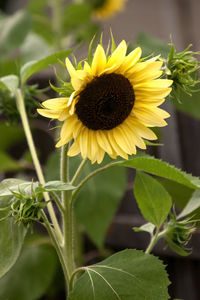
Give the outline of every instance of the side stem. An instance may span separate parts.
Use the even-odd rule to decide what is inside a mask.
[[[155,234],[152,238],[149,245],[146,250],[145,253],[149,254],[152,250],[158,240],[163,236],[164,232],[160,232],[159,234],[160,228],[161,227],[157,227],[156,230]]]
[[[26,112],[25,108],[24,99],[24,98],[20,89],[17,89],[16,94],[16,100],[18,111],[19,111],[22,123],[26,137],[29,148],[33,161],[39,181],[44,186],[45,182],[42,170],[39,161],[31,132]],[[62,235],[55,213],[51,202],[49,202],[47,206],[49,213],[51,219],[54,226],[57,238],[58,238],[60,243],[61,243],[63,238]],[[49,197],[48,193],[44,193],[44,197],[45,201],[49,201],[50,197]]]

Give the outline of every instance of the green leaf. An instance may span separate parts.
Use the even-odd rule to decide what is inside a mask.
[[[77,198],[75,204],[75,212],[79,223],[83,225],[86,232],[97,247],[102,248],[106,232],[115,214],[124,193],[126,184],[126,169],[122,170],[120,168],[116,169],[109,169],[98,174],[91,178],[83,187],[77,195]],[[88,164],[84,167],[85,175],[91,173],[93,166],[92,167],[89,161]]]
[[[60,181],[51,181],[47,182],[47,183],[43,185],[42,189],[45,191],[49,192],[50,191],[61,191],[74,190],[75,188],[75,187],[71,185],[68,183],[67,183]]]
[[[63,59],[69,55],[72,51],[73,50],[65,50],[63,51],[57,52],[46,57],[40,60],[36,61],[31,61],[27,63],[23,66],[22,67],[20,71],[21,78],[23,85],[27,80],[28,78],[34,74],[51,66],[57,63],[58,61],[58,59]]]
[[[31,29],[31,16],[28,12],[21,10],[10,16],[4,18],[0,25],[1,36],[0,37],[0,55],[4,55],[20,46],[23,42],[28,33]]]
[[[134,188],[134,193],[139,207],[145,219],[152,223],[156,226],[160,226],[164,222],[167,217],[170,210],[172,204],[170,195],[168,193],[161,184],[150,176],[141,172],[136,172],[136,178]]]
[[[147,172],[157,176],[172,180],[193,189],[199,189],[200,187],[200,179],[184,172],[179,169],[161,160],[157,159],[152,156],[140,153],[132,159],[125,161],[120,162],[116,165],[130,167],[139,170]]]
[[[198,190],[194,192],[191,198],[180,214],[178,215],[178,219],[182,218],[192,213],[197,209],[200,207],[200,191]]]
[[[6,274],[9,270],[15,263],[20,253],[23,243],[26,232],[26,231],[25,227],[21,224],[16,224],[13,218],[10,217],[0,222],[0,278]]]
[[[54,250],[51,246],[45,245],[38,246],[26,246],[23,250],[20,257],[13,268],[0,280],[0,299],[3,300],[9,299],[10,300],[36,300],[41,298],[45,293],[48,289],[55,275],[56,270],[57,266],[57,259],[56,254]]]
[[[18,76],[14,75],[9,75],[7,76],[1,77],[0,80],[0,88],[4,88],[8,89],[11,93],[14,93],[17,89],[19,85],[19,80]]]
[[[4,179],[0,184],[0,197],[11,196],[13,195],[11,191],[12,190],[16,190],[20,184],[26,182],[23,180],[14,178],[10,178],[8,179]]]
[[[167,179],[161,178],[157,178],[157,180],[161,183],[171,196],[172,198],[173,203],[175,203],[176,207],[180,209],[184,209],[183,208],[187,203],[191,197],[194,191],[194,189],[188,188],[188,187],[173,181]]]
[[[133,228],[135,232],[148,232],[152,237],[155,227],[156,226],[151,223],[147,223],[139,227],[135,227]]]
[[[117,253],[98,264],[86,267],[84,267],[86,273],[80,277],[76,282],[74,288],[71,292],[68,297],[69,300],[122,300],[165,300],[169,299],[167,289],[169,282],[164,266],[160,260],[152,255],[146,254],[141,251],[128,249]]]

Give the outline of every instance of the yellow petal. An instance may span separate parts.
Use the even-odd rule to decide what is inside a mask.
[[[137,109],[137,108],[133,110],[131,114],[136,117],[139,121],[150,127],[156,126],[161,127],[166,126],[167,124],[160,115],[159,115],[153,111],[149,109],[143,108]]]
[[[138,89],[134,87],[135,98],[138,100],[146,99],[153,100],[158,100],[166,97],[170,93],[172,89],[170,88],[165,88],[158,90],[154,90],[156,91],[151,90],[151,92],[145,90],[139,89]]]
[[[127,120],[127,126],[129,127],[140,136],[146,139],[151,140],[156,140],[157,138],[157,137],[154,133],[154,132],[138,121],[135,120],[135,118],[129,117]]]
[[[110,154],[112,155],[113,153],[112,148],[109,142],[106,131],[99,130],[96,132],[97,136],[97,141],[100,147],[106,152],[110,155]]]
[[[161,105],[165,100],[166,99],[153,100],[155,99],[144,99],[140,100],[136,99],[138,100],[135,99],[134,108],[147,107],[145,108],[152,107],[156,107]]]
[[[142,52],[141,48],[139,47],[138,47],[135,49],[126,56],[124,60],[118,71],[118,73],[120,69],[121,72],[125,72],[127,71],[131,68],[137,63],[141,56]]]
[[[73,135],[73,121],[71,117],[70,119],[66,120],[63,125],[61,129],[60,136],[62,140],[68,141],[72,139]]]
[[[111,145],[112,145],[113,148],[116,153],[116,155],[118,155],[124,158],[124,159],[128,159],[128,155],[121,149],[121,146],[120,148],[117,141],[116,143],[116,140],[114,136],[113,130],[109,130],[108,133],[109,140]]]
[[[99,165],[102,161],[104,157],[105,153],[100,147],[97,153],[97,162]]]
[[[92,74],[95,76],[99,76],[104,69],[105,69],[106,63],[106,57],[103,47],[99,44],[96,49],[92,63],[91,70],[92,68]]]
[[[69,116],[69,111],[70,110],[67,109],[63,110],[60,114],[58,118],[59,121],[63,121],[67,119]]]
[[[134,85],[135,90],[136,89],[139,89],[145,91],[158,91],[164,88],[167,88],[171,86],[173,82],[172,80],[162,79],[158,79],[156,80],[145,82],[144,82]]]
[[[79,154],[80,152],[80,148],[78,143],[74,141],[67,154],[69,156],[75,156]]]
[[[79,145],[81,152],[81,154],[84,160],[87,156],[87,152],[88,138],[88,130],[87,128],[83,128],[79,136]]]
[[[131,128],[126,124],[128,123],[124,122],[118,127],[120,129],[123,136],[126,140],[131,152],[130,154],[136,154],[136,149],[135,145],[138,145],[135,142],[134,132],[132,131],[135,130]]]
[[[124,60],[126,54],[127,48],[126,42],[123,40],[118,46],[112,54],[108,61],[106,65],[106,69],[113,68],[111,67],[116,66],[112,69],[110,69],[110,71],[116,69],[121,65]]]
[[[91,74],[92,72],[91,68],[87,61],[84,61],[84,69],[83,70]]]
[[[57,110],[66,108],[67,104],[69,98],[64,97],[62,98],[55,98],[47,100],[43,102],[42,101],[42,106],[44,106],[44,107],[49,109],[53,109]]]
[[[96,133],[92,130],[90,131],[91,147],[91,160],[93,164],[97,159],[98,152],[99,148],[96,137]]]
[[[60,115],[61,111],[59,110],[60,111],[53,110],[55,111],[52,111],[48,109],[37,109],[37,112],[41,115],[48,118],[54,119],[58,119]]]
[[[73,66],[69,59],[67,57],[66,60],[66,66],[71,78],[71,82],[74,89],[77,90],[80,88],[83,83],[84,79],[87,75],[87,74],[88,73],[83,70],[76,70]]]

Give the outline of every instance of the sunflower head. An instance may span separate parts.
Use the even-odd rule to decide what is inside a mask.
[[[94,10],[94,16],[99,19],[106,19],[113,16],[118,12],[122,11],[124,8],[124,7],[126,0],[87,0],[91,3],[92,3]]]
[[[141,59],[142,50],[139,46],[127,55],[127,43],[123,40],[116,49],[113,41],[110,53],[106,54],[102,45],[98,43],[92,59],[83,61],[76,66],[72,65],[70,60],[66,57],[66,66],[71,78],[71,84],[73,91],[69,97],[64,96],[59,98],[47,100],[42,103],[43,109],[38,109],[39,114],[49,118],[57,119],[63,123],[60,134],[60,139],[55,147],[63,146],[73,139],[73,143],[68,152],[68,156],[74,156],[80,153],[83,158],[89,158],[92,163],[96,162],[101,163],[106,152],[114,160],[118,155],[128,160],[128,155],[136,154],[136,147],[146,149],[145,139],[154,141],[157,137],[149,127],[161,127],[167,125],[165,119],[169,117],[169,113],[157,107],[164,102],[166,96],[170,93],[171,89],[172,80],[160,79],[162,62],[158,61],[158,57],[154,57],[145,61]]]

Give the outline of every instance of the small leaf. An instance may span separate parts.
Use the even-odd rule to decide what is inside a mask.
[[[51,246],[47,245],[43,245],[37,246],[37,240],[35,240],[36,245],[26,246],[23,250],[18,260],[14,266],[0,281],[0,299],[19,300],[33,300],[40,299],[45,293],[48,289],[54,277],[57,266],[57,259],[56,254],[54,250]]]
[[[73,186],[68,183],[67,183],[60,181],[51,181],[47,182],[47,183],[43,185],[42,189],[45,191],[49,192],[50,191],[61,191],[74,190],[76,187]]]
[[[2,77],[0,79],[0,88],[6,88],[12,93],[14,93],[17,89],[19,85],[19,80],[18,76],[14,75],[10,75]]]
[[[57,52],[46,57],[40,60],[36,61],[31,61],[22,66],[21,70],[20,71],[21,78],[23,85],[27,80],[28,78],[34,74],[51,66],[57,63],[58,61],[58,59],[63,59],[69,55],[72,51],[73,50],[66,50],[58,52]]]
[[[23,180],[12,178],[7,179],[3,180],[0,184],[0,197],[3,197],[13,195],[11,191],[11,190],[15,190],[18,189],[19,184],[26,182]]]
[[[69,293],[68,300],[136,300],[168,300],[169,298],[167,289],[169,282],[165,269],[161,261],[152,255],[146,254],[141,251],[128,249],[117,253],[98,264],[86,267],[84,267],[85,273],[76,282],[73,290]]]
[[[178,219],[182,218],[192,213],[197,209],[200,207],[200,191],[198,190],[194,192],[191,198],[185,207],[182,211],[178,216]]]
[[[133,228],[135,232],[148,232],[152,237],[155,227],[155,225],[151,223],[147,223],[145,224],[140,227],[135,227]]]
[[[6,274],[9,270],[15,263],[20,253],[23,243],[26,232],[26,231],[25,227],[21,224],[16,224],[13,218],[9,217],[0,223],[0,278]]]
[[[137,172],[136,177],[134,189],[135,196],[140,209],[145,219],[152,223],[156,226],[160,226],[164,222],[167,217],[170,210],[172,204],[170,195],[168,193],[161,184],[150,176],[141,172]]]

